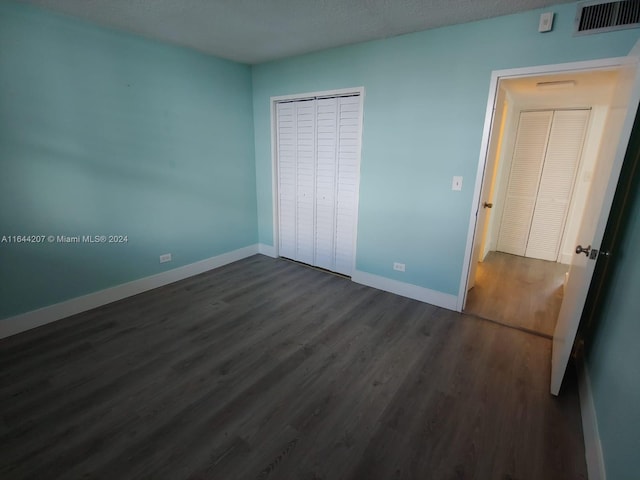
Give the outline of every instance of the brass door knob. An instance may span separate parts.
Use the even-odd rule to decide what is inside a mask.
[[[591,245],[590,245],[585,248],[580,245],[578,245],[575,250],[576,254],[584,253],[588,258],[591,250]]]

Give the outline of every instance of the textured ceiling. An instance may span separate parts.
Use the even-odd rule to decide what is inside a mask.
[[[560,3],[567,3],[572,0],[23,0],[21,1],[75,16],[98,24],[136,33],[151,38],[192,48],[221,57],[244,63],[254,64],[334,47],[513,13]]]

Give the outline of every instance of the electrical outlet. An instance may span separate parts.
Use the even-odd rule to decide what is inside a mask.
[[[393,267],[394,270],[398,271],[405,272],[405,264],[403,263],[394,262]]]
[[[172,260],[172,257],[170,253],[166,254],[160,255],[159,260],[160,258],[160,263],[164,263],[169,262]]]
[[[452,190],[455,191],[461,191],[462,189],[462,185],[463,177],[461,176],[455,176],[453,177],[452,186]]]

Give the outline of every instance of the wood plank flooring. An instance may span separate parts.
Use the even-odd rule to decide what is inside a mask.
[[[562,301],[563,285],[568,266],[554,262],[528,258],[499,252],[490,252],[484,261],[478,264],[475,286],[469,291],[465,312],[515,327],[531,331],[552,338]]]
[[[282,260],[258,256],[0,341],[0,412],[0,477],[4,479],[299,479],[303,480],[452,479],[546,480],[587,478],[575,377],[570,372],[559,398],[549,396],[550,340],[360,285],[345,279]]]

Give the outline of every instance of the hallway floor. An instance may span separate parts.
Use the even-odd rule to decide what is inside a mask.
[[[562,299],[565,274],[568,270],[568,265],[542,260],[527,258],[500,252],[490,252],[483,262],[478,263],[475,286],[469,291],[465,312],[510,326],[552,338]]]

